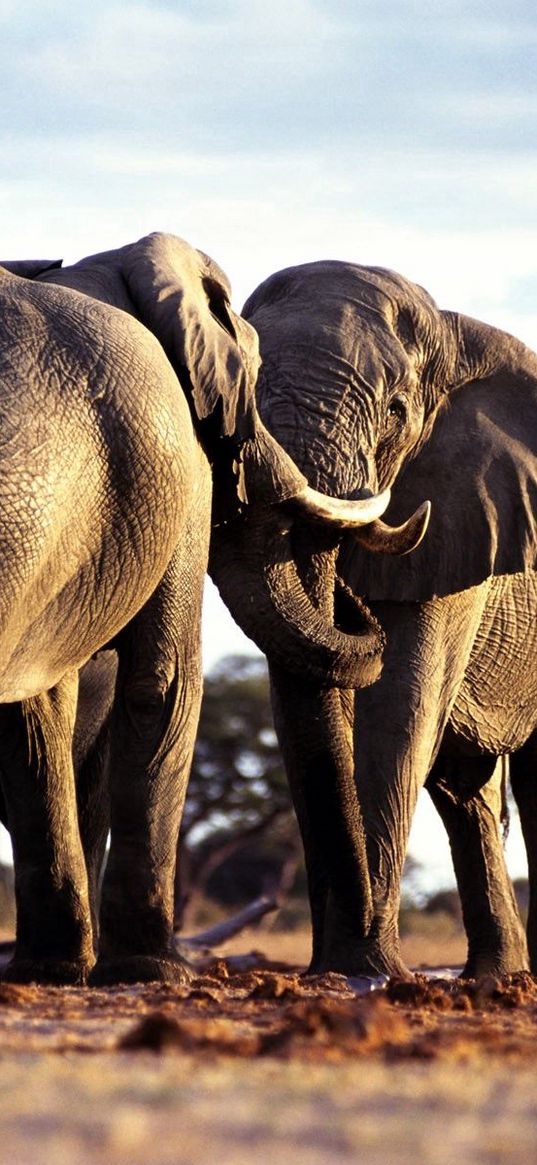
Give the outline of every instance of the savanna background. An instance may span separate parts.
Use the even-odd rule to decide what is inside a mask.
[[[391,267],[425,286],[441,304],[497,324],[537,348],[537,18],[530,0],[454,0],[425,4],[419,0],[272,0],[146,0],[94,0],[92,6],[0,0],[2,244],[3,257],[62,257],[67,261],[133,240],[153,230],[172,231],[214,256],[231,278],[237,308],[263,277],[282,266],[326,256]],[[387,1161],[527,1161],[535,1141],[533,998],[529,989],[502,1009],[491,990],[483,997],[458,996],[444,1015],[428,996],[412,1016],[403,1000],[393,1000],[394,1015],[409,1025],[406,1037],[356,1042],[349,1051],[345,1023],[332,1025],[327,1055],[309,1063],[303,1049],[284,1057],[224,1053],[216,1037],[178,1041],[169,1055],[108,1045],[97,1023],[69,993],[0,998],[2,1128],[0,1156],[7,1161],[250,1162],[253,1151],[276,1162]],[[224,954],[260,949],[271,959],[305,963],[309,942],[303,866],[270,720],[263,664],[208,587],[205,616],[206,700],[185,824],[178,894],[178,922],[187,936],[222,921],[262,894],[282,904],[222,949]],[[407,956],[414,965],[458,964],[465,952],[446,842],[425,797],[418,810],[406,874],[403,919]],[[0,911],[6,938],[13,924],[9,846],[4,835]],[[137,1018],[130,1001],[100,1002],[111,1033]],[[514,813],[507,842],[511,873],[523,880],[524,861]],[[511,1044],[497,1017],[526,1017],[525,1038]],[[499,1030],[499,1043],[472,1041],[472,1021]],[[140,999],[142,1012],[163,1003]],[[258,1022],[237,1014],[236,1025]]]

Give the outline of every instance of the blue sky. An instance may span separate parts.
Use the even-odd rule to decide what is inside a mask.
[[[97,0],[83,8],[66,1],[0,0],[0,55],[3,113],[1,134],[3,254],[55,253],[69,258],[128,241],[154,228],[173,230],[214,254],[231,276],[237,303],[270,271],[292,262],[325,256],[389,265],[424,283],[440,302],[503,324],[537,346],[537,20],[530,3],[388,0],[383,5],[367,0],[204,0],[134,3]]]
[[[279,267],[325,256],[391,267],[426,286],[442,306],[459,309],[508,329],[537,349],[537,19],[533,0],[383,0],[158,0],[135,3],[95,0],[81,7],[70,0],[0,0],[0,70],[2,90],[0,213],[2,257],[76,257],[127,242],[155,229],[174,231],[214,256],[231,277],[237,307],[260,280]],[[206,661],[244,644],[211,593],[207,606]]]

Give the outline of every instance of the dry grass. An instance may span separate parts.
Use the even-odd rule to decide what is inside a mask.
[[[311,937],[309,927],[298,929],[292,932],[281,932],[275,929],[266,929],[262,927],[242,932],[222,948],[222,955],[231,955],[240,953],[246,950],[257,950],[270,959],[304,967],[308,964],[311,952]],[[466,956],[466,941],[463,931],[447,930],[443,927],[440,936],[427,924],[421,933],[418,928],[414,933],[405,935],[402,940],[403,954],[408,965],[414,968],[444,966],[458,966],[464,963]]]

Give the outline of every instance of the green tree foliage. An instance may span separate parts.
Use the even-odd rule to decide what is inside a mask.
[[[194,845],[197,832],[204,839],[221,831],[241,832],[271,819],[276,811],[281,812],[289,809],[289,794],[283,766],[273,725],[266,665],[262,659],[231,655],[222,660],[206,680],[197,741],[184,814],[183,834]]]
[[[178,925],[182,920],[184,906],[209,889],[211,896],[229,904],[248,900],[256,892],[276,891],[289,873],[289,861],[295,869],[299,851],[298,837],[282,760],[273,726],[267,670],[265,660],[244,656],[231,656],[223,659],[206,679],[197,741],[185,808],[179,853],[176,915]]]

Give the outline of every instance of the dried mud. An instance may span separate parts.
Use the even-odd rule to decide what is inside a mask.
[[[0,985],[0,1048],[3,1053],[20,1051],[149,1052],[156,1054],[185,1053],[202,1057],[274,1058],[336,1063],[350,1058],[375,1056],[388,1063],[404,1060],[468,1060],[484,1053],[519,1062],[537,1059],[537,982],[527,973],[500,980],[489,977],[473,982],[431,979],[419,974],[414,982],[391,981],[385,990],[357,997],[350,982],[340,975],[302,976],[293,970],[263,966],[238,973],[222,958],[185,988],[158,984],[101,989]]]
[[[537,1049],[537,986],[528,975],[466,983],[418,977],[414,983],[391,982],[385,991],[359,998],[341,976],[307,977],[265,961],[236,974],[232,960],[217,960],[186,989],[157,984],[101,990],[0,984],[0,1163],[20,1165],[251,1165],[252,1159],[276,1165],[416,1165],[524,1165],[534,1157],[537,1134],[534,1063]]]

